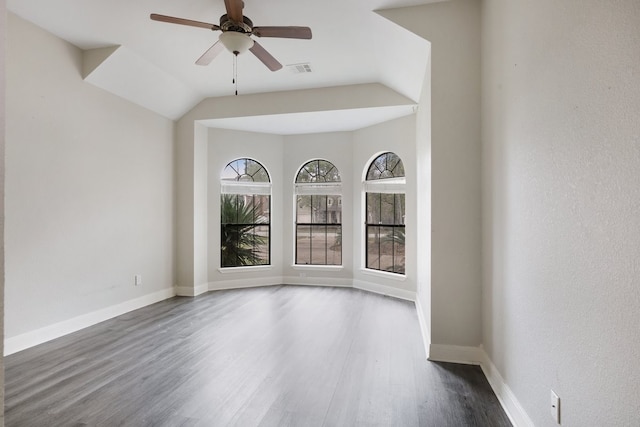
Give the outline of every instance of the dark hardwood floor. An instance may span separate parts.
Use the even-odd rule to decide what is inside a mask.
[[[479,367],[427,362],[413,303],[351,289],[312,287],[278,286],[261,288],[213,292],[193,299],[174,297],[6,358],[6,426],[417,426],[511,426]]]

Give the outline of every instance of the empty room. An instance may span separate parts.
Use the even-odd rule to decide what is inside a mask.
[[[344,0],[221,0],[155,1],[0,0],[0,124],[2,200],[3,424],[9,426],[640,426],[640,63],[640,0]]]

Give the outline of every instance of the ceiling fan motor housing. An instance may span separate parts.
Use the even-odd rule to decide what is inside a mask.
[[[243,22],[236,22],[230,19],[226,13],[220,17],[220,27],[223,32],[229,31],[243,33],[251,34],[253,30],[253,23],[250,19],[243,15]]]

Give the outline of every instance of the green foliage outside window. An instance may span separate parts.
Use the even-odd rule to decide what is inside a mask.
[[[269,210],[263,204],[269,204],[269,196],[249,196],[230,194],[222,194],[221,199],[221,267],[230,267],[260,265],[269,265],[269,218],[263,214]]]

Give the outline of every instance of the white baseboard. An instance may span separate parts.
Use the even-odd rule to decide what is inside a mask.
[[[428,357],[430,350],[429,348],[430,344],[430,335],[422,307],[419,298],[416,296],[415,302],[418,319],[420,329],[423,343],[425,350],[425,357],[429,358]]]
[[[481,367],[488,381],[497,397],[512,423],[516,427],[536,427],[509,387],[505,382],[502,376],[484,350],[480,349],[483,359],[481,362]]]
[[[429,350],[429,360],[432,361],[469,364],[480,366],[490,385],[514,427],[536,427],[505,381],[482,347],[472,347],[445,345],[431,344]]]
[[[282,284],[282,276],[277,276],[275,277],[268,277],[250,278],[242,279],[222,280],[208,283],[208,291],[222,290],[237,289],[258,287],[280,285]]]
[[[456,363],[476,365],[480,365],[483,359],[482,351],[481,347],[462,346],[435,344],[430,344],[429,348],[428,359],[431,361]]]
[[[297,285],[316,286],[339,287],[352,287],[352,279],[348,278],[335,278],[313,277],[284,276],[282,282],[286,285]]]
[[[206,293],[209,289],[209,284],[205,283],[195,287],[185,287],[187,286],[180,287],[176,287],[176,296],[183,296],[194,297]]]
[[[416,297],[415,291],[410,291],[393,287],[378,284],[354,279],[353,282],[353,287],[357,289],[393,297],[410,301],[415,301]]]
[[[4,355],[6,356],[63,336],[129,312],[175,296],[175,292],[174,288],[170,288],[152,293],[144,296],[76,317],[60,322],[32,331],[12,337],[6,338],[4,342]]]
[[[469,365],[480,365],[490,385],[512,424],[516,427],[535,427],[535,426],[518,400],[504,380],[502,376],[482,347],[468,347],[452,345],[431,344],[429,348],[429,359],[433,362],[439,362],[462,363]]]

